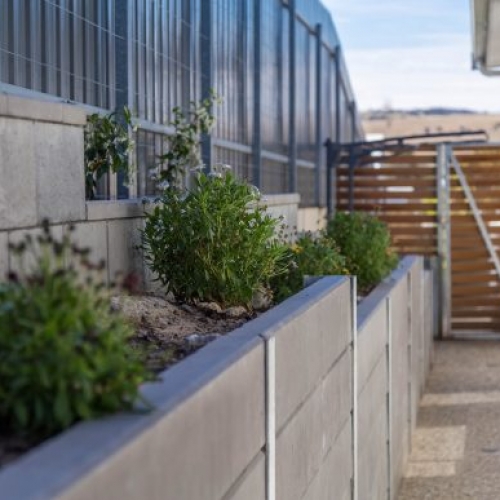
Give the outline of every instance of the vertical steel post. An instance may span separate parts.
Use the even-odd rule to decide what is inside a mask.
[[[265,419],[266,435],[266,500],[276,500],[276,338],[273,336],[265,341],[265,361],[266,371],[265,375],[266,391],[266,415]]]
[[[213,89],[213,14],[212,10],[213,6],[213,2],[204,0],[201,4],[201,31],[200,42],[201,64],[201,99],[209,98]],[[202,143],[201,152],[206,171],[210,171],[211,166],[213,162],[213,144],[211,134],[205,134],[202,138]]]
[[[341,78],[342,80],[340,61],[342,54],[341,46],[339,44],[335,50],[334,61],[335,59],[335,123],[336,139],[337,145],[340,145],[342,139],[341,132],[341,105],[340,94],[342,90],[341,87]]]
[[[117,110],[122,110],[125,106],[130,107],[130,97],[129,93],[130,77],[130,58],[129,53],[130,27],[129,23],[132,16],[129,1],[115,3],[114,21],[115,33],[110,35],[115,37],[115,74],[113,79],[116,85],[115,90],[115,94],[110,101],[114,101]],[[112,199],[121,198],[126,198],[130,195],[137,195],[137,182],[131,182],[131,190],[125,186],[125,175],[121,172],[116,175],[110,175],[110,196]]]
[[[386,300],[386,382],[387,391],[386,395],[387,449],[387,496],[388,500],[392,500],[392,380],[393,376],[392,371],[392,309],[391,298],[389,295]]]
[[[357,157],[353,146],[349,147],[349,167],[348,171],[349,179],[349,212],[354,212],[354,192],[355,186],[354,182],[355,178],[355,174],[354,170],[357,162]]]
[[[326,193],[327,213],[327,217],[330,218],[334,211],[333,185],[334,165],[334,146],[330,138],[324,143],[327,150],[326,157]]]
[[[289,91],[289,114],[290,118],[289,131],[289,192],[296,192],[298,187],[297,178],[297,158],[296,123],[296,0],[288,0],[289,16],[289,70],[290,74]]]
[[[254,70],[253,81],[254,103],[253,112],[254,110],[253,123],[253,171],[252,182],[259,190],[262,186],[261,176],[262,168],[262,75],[262,0],[254,0]]]
[[[322,59],[322,25],[317,23],[316,28],[316,111],[316,158],[315,181],[315,203],[318,208],[321,204],[321,186],[322,154],[322,108],[323,104],[322,85],[323,74]]]
[[[350,102],[351,124],[351,142],[356,142],[356,135],[357,135],[356,131],[357,129],[356,125],[357,119],[356,121],[357,115],[357,106],[355,101],[354,100]]]
[[[359,420],[358,417],[358,347],[357,338],[358,334],[357,319],[357,278],[354,276],[350,278],[351,284],[351,293],[350,297],[351,307],[351,342],[352,380],[352,413],[351,417],[352,431],[352,443],[353,453],[352,462],[353,472],[352,495],[352,500],[358,500],[359,483],[358,464],[358,448],[359,450],[358,437]]]
[[[437,224],[438,237],[439,281],[439,329],[438,333],[440,338],[445,338],[450,336],[451,332],[451,232],[450,201],[449,197],[450,193],[449,165],[450,149],[449,144],[439,144],[437,147],[437,157],[436,174],[438,203]]]

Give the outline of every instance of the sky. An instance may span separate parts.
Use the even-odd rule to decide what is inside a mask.
[[[385,108],[402,109],[437,107],[450,107],[492,112],[500,112],[500,77],[487,77],[471,69],[472,51],[471,18],[469,0],[322,0],[331,12],[342,43],[352,83],[360,109],[364,110]]]

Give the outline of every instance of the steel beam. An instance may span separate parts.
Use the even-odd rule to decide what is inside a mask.
[[[449,170],[450,148],[449,144],[439,144],[437,147],[437,163],[436,174],[438,202],[438,221],[437,219],[438,238],[439,280],[440,297],[439,304],[439,338],[445,338],[451,336],[451,239],[450,196],[450,185]]]

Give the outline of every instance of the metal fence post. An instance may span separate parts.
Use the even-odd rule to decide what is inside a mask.
[[[340,94],[342,90],[341,87],[341,77],[342,79],[340,64],[340,60],[342,53],[341,47],[342,46],[338,45],[335,50],[334,60],[335,62],[335,134],[337,145],[341,143],[342,138],[341,131],[341,115]]]
[[[388,500],[392,500],[392,310],[391,297],[389,296],[386,300],[386,373],[387,378],[386,381],[387,386],[386,405],[387,437],[387,496]]]
[[[213,87],[213,39],[212,35],[213,31],[213,17],[212,6],[213,2],[204,0],[201,4],[201,34],[200,38],[201,68],[201,98],[204,99],[210,97]],[[205,134],[202,138],[202,158],[205,165],[205,170],[210,171],[213,160],[213,146],[211,134]]]
[[[126,107],[130,107],[133,103],[130,98],[129,89],[131,77],[131,58],[129,54],[130,49],[129,45],[130,41],[129,24],[132,17],[132,10],[129,1],[115,3],[115,12],[114,23],[116,36],[114,44],[115,50],[114,54],[115,60],[115,94],[111,96],[110,101],[117,110],[122,110]],[[125,175],[120,171],[117,175],[111,175],[110,180],[110,196],[112,199],[121,198],[126,198],[130,196],[137,196],[137,182],[131,178],[130,189],[125,185]]]
[[[290,117],[289,134],[289,192],[296,192],[298,187],[297,178],[297,153],[296,130],[296,4],[295,0],[288,0],[289,16],[289,57],[290,65],[289,69],[290,73],[289,92],[289,113]]]
[[[266,403],[266,449],[266,500],[276,500],[276,338],[273,336],[265,341],[265,379],[266,387],[265,391]]]
[[[356,126],[356,122],[357,106],[355,101],[354,100],[350,102],[351,121],[352,119],[351,126],[351,142],[356,142],[356,135],[357,137],[356,131],[357,127]]]
[[[357,278],[354,276],[350,278],[351,284],[351,350],[352,372],[352,413],[351,417],[352,429],[352,443],[353,453],[352,462],[353,470],[352,493],[351,500],[358,500],[359,483],[358,466],[358,429],[359,425],[358,412],[358,347],[357,338],[358,334],[357,319]]]
[[[437,157],[436,174],[438,203],[437,224],[438,235],[439,283],[439,337],[444,338],[450,336],[451,332],[451,227],[449,193],[450,195],[449,162],[449,144],[439,144],[437,147]]]
[[[322,87],[323,70],[322,63],[322,25],[317,23],[316,28],[316,158],[315,181],[315,202],[318,207],[321,205],[321,181],[322,159],[323,158],[322,151],[322,108],[323,104]]]
[[[326,193],[327,213],[327,217],[330,218],[334,211],[333,185],[334,167],[334,146],[330,138],[324,143],[327,150],[326,157]]]
[[[262,0],[254,0],[254,7],[254,68],[253,85],[254,95],[253,138],[253,169],[252,182],[259,190],[262,186],[261,174],[262,170],[262,104],[262,9]]]

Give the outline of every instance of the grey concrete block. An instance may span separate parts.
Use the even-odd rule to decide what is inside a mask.
[[[9,261],[8,238],[8,232],[0,232],[0,283],[6,281],[6,276],[9,270]]]
[[[19,230],[9,232],[9,243],[17,244],[24,239],[26,235],[30,234],[36,244],[34,246],[36,254],[29,253],[25,254],[22,262],[11,252],[9,252],[9,269],[14,272],[30,272],[34,267],[36,263],[36,258],[39,253],[39,247],[35,240],[42,232],[41,228],[33,228],[35,229]],[[58,240],[62,240],[63,234],[63,227],[57,225],[51,227],[51,235]]]
[[[324,429],[322,428],[323,420],[323,407],[324,403],[322,387],[318,387],[316,391],[293,417],[277,438],[276,443],[276,500],[299,500],[305,494],[308,484],[312,481],[320,467],[324,457],[328,450],[323,448]]]
[[[34,167],[35,156],[33,130],[33,124],[26,121],[0,117],[0,229],[22,228],[37,225],[36,180],[36,171]]]
[[[109,260],[108,265],[110,281],[114,281],[118,275],[125,275],[131,272],[135,272],[144,280],[144,264],[142,256],[140,232],[143,226],[143,219],[126,219],[124,220],[113,220],[108,222],[108,240],[109,244],[108,251]]]
[[[274,333],[276,340],[276,390],[277,394],[276,407],[277,428],[280,429],[318,384],[349,344],[351,325],[350,300],[350,283],[347,279],[343,284],[331,291],[326,295],[317,299],[311,306],[292,322],[287,323]],[[284,304],[294,307],[294,300]],[[314,293],[315,284],[307,289]]]
[[[375,423],[380,414],[387,414],[387,365],[385,357],[381,357],[378,362],[366,384],[363,391],[358,395],[358,438],[360,447],[368,440],[373,433],[386,433],[386,421],[383,420],[381,429],[376,428]]]
[[[0,92],[0,117],[3,116],[5,116],[7,113],[7,99],[9,97],[5,94]]]
[[[105,220],[143,217],[146,208],[141,201],[135,200],[114,200],[112,201],[91,201],[87,202],[87,220]]]
[[[79,246],[85,248],[90,248],[91,252],[89,256],[91,262],[98,263],[103,260],[106,262],[106,266],[109,267],[108,256],[107,222],[99,222],[79,223],[75,224],[75,230],[71,234],[71,239]],[[108,282],[108,273],[106,269],[103,278],[106,283]],[[64,231],[68,231],[68,226],[66,226]]]
[[[85,126],[87,122],[87,115],[86,111],[76,105],[72,104],[62,104],[62,122],[68,125],[80,126],[81,127]]]
[[[84,153],[84,142],[83,132],[80,128],[48,123],[37,123],[34,127],[35,160],[37,175],[38,221],[48,217],[51,222],[63,222],[84,220],[86,215],[85,208]]]
[[[386,302],[384,300],[359,332],[357,339],[358,355],[358,394],[362,392],[373,370],[381,357],[386,355],[386,349],[388,337],[387,330],[387,323]]]
[[[373,428],[373,432],[367,436],[363,442],[360,439],[360,446],[358,458],[358,499],[383,499],[387,498],[388,484],[388,459],[386,414],[382,411],[372,420]]]
[[[352,452],[352,444],[351,423],[349,420],[343,428],[337,440],[329,451],[317,474],[308,487],[303,500],[351,500],[351,484],[353,459]]]
[[[287,500],[300,499],[319,470],[328,452],[333,446],[346,422],[350,422],[351,398],[350,369],[350,355],[346,352],[326,378],[317,388],[310,398],[304,401],[300,409],[287,424],[277,438],[276,450],[277,458],[277,500]]]
[[[40,121],[46,122],[61,123],[63,118],[62,104],[53,102],[43,101],[25,97],[19,97],[11,95],[7,96],[7,106],[6,115],[27,120]]]
[[[352,367],[351,354],[348,349],[338,361],[322,382],[323,397],[322,414],[322,426],[324,434],[323,443],[323,447],[328,449],[333,445],[337,438],[346,421],[350,420],[352,407]]]
[[[251,466],[249,471],[246,472],[243,477],[239,479],[237,483],[232,487],[230,492],[224,496],[224,500],[266,500],[266,461],[264,453],[259,453],[258,457]]]

